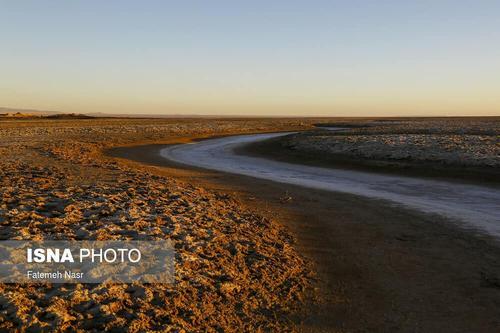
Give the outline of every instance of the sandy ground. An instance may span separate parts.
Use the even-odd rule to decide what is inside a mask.
[[[289,229],[298,239],[297,249],[312,262],[320,279],[317,285],[324,302],[317,304],[307,304],[311,311],[307,316],[307,320],[299,327],[299,331],[328,332],[491,332],[500,327],[500,266],[498,261],[500,248],[496,242],[487,236],[460,230],[442,218],[388,206],[383,202],[363,199],[355,196],[325,192],[244,177],[183,167],[166,161],[159,156],[160,144],[112,150],[111,154],[153,167],[157,172],[220,191],[233,193],[240,204],[278,221]]]

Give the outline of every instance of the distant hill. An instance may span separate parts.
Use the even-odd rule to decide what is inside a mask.
[[[82,119],[95,118],[86,114],[64,113],[56,111],[46,111],[30,109],[22,109],[12,108],[0,107],[0,119],[13,119],[11,120],[20,119],[40,118],[57,119]]]
[[[32,109],[20,109],[16,108],[0,107],[0,114],[6,115],[7,114],[21,114],[26,115],[41,116],[45,116],[61,114],[63,112],[53,111],[38,110]]]
[[[41,117],[48,117],[54,119],[77,118],[92,118],[96,117],[105,118],[187,118],[210,117],[217,117],[215,116],[205,116],[193,114],[189,115],[175,114],[128,114],[122,113],[122,114],[99,112],[93,112],[74,114],[76,113],[68,113],[57,111],[50,111],[31,109],[10,108],[6,107],[0,107],[0,117],[3,118],[7,117],[10,118],[18,118]]]
[[[87,118],[158,118],[162,119],[169,118],[241,118],[241,115],[235,115],[199,114],[177,114],[173,113],[169,114],[161,114],[119,113],[93,112],[77,113],[73,113],[57,111],[51,111],[31,109],[25,109],[4,107],[0,107],[0,118],[4,119],[7,118],[27,118],[48,117],[55,119],[80,118],[80,119]],[[255,116],[249,115],[245,118],[260,118],[263,116]]]

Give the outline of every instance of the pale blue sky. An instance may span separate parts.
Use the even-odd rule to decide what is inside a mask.
[[[460,115],[467,114],[500,115],[500,1],[245,1],[0,1],[0,106],[48,109],[72,112],[95,112],[304,115]]]

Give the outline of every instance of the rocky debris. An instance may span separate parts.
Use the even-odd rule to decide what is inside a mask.
[[[368,127],[360,128],[354,128],[341,132],[323,130],[296,134],[281,139],[282,145],[295,151],[309,153],[333,155],[340,155],[359,159],[381,161],[396,161],[432,163],[443,165],[466,167],[477,167],[500,168],[500,120],[480,121],[457,119],[455,120],[411,121],[402,121],[388,125],[374,122]]]
[[[112,145],[141,140],[212,131],[262,130],[277,123],[201,121],[185,124],[172,122],[166,125],[122,124],[121,120],[103,125],[97,120],[72,122],[60,121],[29,126],[21,122],[16,126],[0,123],[0,239],[170,239],[174,241],[176,254],[176,284],[137,285],[115,284],[19,284],[0,284],[0,331],[61,331],[106,330],[119,332],[160,331],[193,332],[198,331],[287,331],[292,329],[289,316],[302,302],[311,283],[311,272],[308,265],[293,247],[293,239],[281,226],[252,212],[242,209],[236,201],[226,194],[209,191],[125,166],[102,156],[101,150]]]

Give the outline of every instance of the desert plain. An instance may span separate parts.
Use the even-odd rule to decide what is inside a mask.
[[[216,137],[250,133],[293,131],[300,132],[256,145],[240,152],[289,162],[393,173],[471,183],[498,189],[500,158],[500,119],[494,118],[343,119],[327,118],[232,118],[136,119],[132,118],[40,119],[0,119],[0,239],[55,239],[172,239],[175,245],[175,284],[0,284],[0,330],[27,332],[106,331],[124,332],[266,332],[283,331],[344,332],[494,332],[500,328],[500,246],[496,238],[480,231],[464,228],[445,218],[349,194],[323,191],[180,165],[158,155],[162,147]],[[317,125],[345,128],[341,133],[320,129]]]

